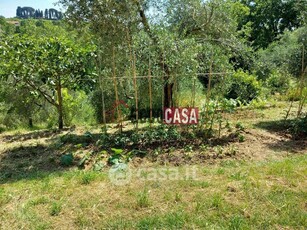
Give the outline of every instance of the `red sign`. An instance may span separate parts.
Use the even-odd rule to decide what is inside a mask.
[[[164,108],[164,114],[163,112],[164,119],[164,123],[166,124],[170,124],[170,125],[174,124],[193,125],[198,124],[199,112],[198,108],[176,108],[172,107],[174,108]]]

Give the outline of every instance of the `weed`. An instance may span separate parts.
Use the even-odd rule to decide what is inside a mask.
[[[182,194],[178,192],[176,192],[175,197],[175,202],[179,202],[182,201]]]
[[[143,191],[137,194],[137,200],[136,202],[137,208],[145,208],[150,206],[149,191],[144,189]]]
[[[214,148],[215,152],[219,155],[222,155],[224,150],[225,149],[221,146],[219,145]]]
[[[237,230],[249,228],[248,227],[246,224],[246,223],[245,219],[241,216],[235,215],[237,216],[233,216],[230,220],[229,227],[229,229],[233,230]]]
[[[239,142],[244,142],[246,139],[244,135],[241,134],[237,137],[239,138]]]
[[[236,129],[241,130],[239,131],[244,131],[245,130],[245,126],[240,122],[237,122],[235,125]]]
[[[203,151],[207,151],[208,149],[208,145],[204,144],[203,144],[199,146],[200,150]]]
[[[58,202],[53,202],[50,208],[50,211],[49,212],[51,216],[58,216],[60,213],[62,209],[62,205]]]
[[[242,180],[247,178],[247,174],[245,173],[239,172],[237,172],[230,175],[230,177],[231,179],[236,180]]]
[[[0,206],[1,206],[9,202],[12,198],[13,197],[8,196],[3,187],[2,189],[0,186]]]
[[[225,169],[221,167],[217,169],[216,174],[221,175],[225,173]]]
[[[192,152],[193,150],[193,146],[192,145],[188,145],[184,147],[184,151],[187,152]]]
[[[82,229],[87,227],[90,223],[89,219],[87,219],[84,215],[80,214],[75,218],[74,224],[75,223],[78,227],[82,228]]]
[[[209,205],[213,208],[221,208],[223,200],[222,196],[219,194],[215,194],[212,196],[211,205]]]
[[[34,206],[40,205],[41,204],[45,204],[49,203],[49,199],[45,197],[40,197],[35,199],[34,199],[29,202],[29,205]]]
[[[96,173],[92,172],[84,172],[83,174],[82,172],[80,179],[80,183],[83,185],[87,185],[89,184],[96,179],[97,176]]]

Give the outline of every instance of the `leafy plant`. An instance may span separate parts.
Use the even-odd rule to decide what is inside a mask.
[[[237,71],[232,77],[228,78],[228,89],[226,95],[225,93],[226,98],[231,99],[237,99],[241,101],[242,103],[246,104],[260,95],[261,89],[261,85],[257,80],[256,76],[252,75],[249,75],[249,74],[242,71]]]
[[[73,160],[74,158],[72,154],[73,153],[69,153],[69,154],[62,155],[61,158],[61,164],[65,166],[69,166],[73,164]]]
[[[244,142],[245,140],[246,139],[244,135],[240,134],[238,137],[239,138],[239,142]]]
[[[277,93],[284,93],[289,89],[291,81],[291,77],[290,76],[285,74],[281,74],[277,72],[273,73],[272,73],[266,81],[266,83],[270,90],[272,94]]]

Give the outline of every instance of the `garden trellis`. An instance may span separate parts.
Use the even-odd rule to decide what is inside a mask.
[[[140,121],[149,118],[149,126],[152,127],[154,120],[157,119],[163,122],[164,96],[165,77],[163,74],[159,75],[152,75],[152,68],[150,58],[148,61],[147,69],[148,75],[137,75],[136,62],[136,58],[135,54],[131,54],[131,63],[132,73],[130,76],[126,75],[120,76],[116,74],[116,68],[115,59],[116,55],[113,51],[112,68],[112,76],[103,76],[99,73],[100,84],[101,88],[102,112],[104,126],[106,129],[108,121],[117,123],[117,127],[121,133],[123,130],[123,122],[129,120],[135,124],[135,131],[138,131],[138,125]],[[174,83],[174,96],[172,104],[172,107],[179,107],[183,106],[194,107],[196,106],[196,87],[198,80],[198,76],[208,76],[208,81],[207,92],[204,96],[205,101],[209,102],[210,98],[211,84],[212,78],[224,77],[224,76],[233,74],[230,72],[212,72],[212,64],[210,67],[210,71],[206,73],[183,74],[171,73],[171,77]],[[179,103],[177,98],[179,93],[180,81],[188,78],[189,84],[190,94],[184,106]],[[106,106],[105,102],[106,98],[105,91],[106,85],[112,85],[112,90],[114,99],[112,103]],[[130,84],[131,89],[130,92],[131,95],[127,95],[127,88]],[[121,110],[129,110],[130,115],[128,115]],[[160,106],[157,106],[157,101],[160,101]],[[139,105],[141,101],[143,105]]]

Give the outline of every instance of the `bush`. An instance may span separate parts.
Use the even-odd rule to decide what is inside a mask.
[[[291,121],[290,126],[290,130],[294,136],[306,136],[307,134],[307,113],[306,115],[295,119]]]
[[[68,91],[65,87],[62,92],[63,98],[63,99],[64,121],[65,125],[69,126],[73,124],[93,124],[95,123],[94,118],[94,110],[92,106],[88,97],[84,91]]]
[[[228,99],[236,99],[240,101],[245,104],[246,104],[259,96],[261,91],[261,86],[254,75],[249,75],[249,74],[242,71],[237,71],[229,80],[228,85],[228,89],[225,96]]]
[[[5,131],[6,131],[6,127],[4,125],[0,124],[0,134]]]
[[[298,88],[290,88],[287,92],[286,99],[290,101],[298,101],[302,98],[300,98],[300,93]],[[307,97],[307,90],[306,86],[303,90],[302,95],[302,97]]]
[[[291,84],[291,78],[290,76],[285,74],[281,74],[277,72],[273,73],[272,73],[266,81],[266,84],[267,86],[270,90],[271,94],[278,93],[285,93],[289,88]]]

